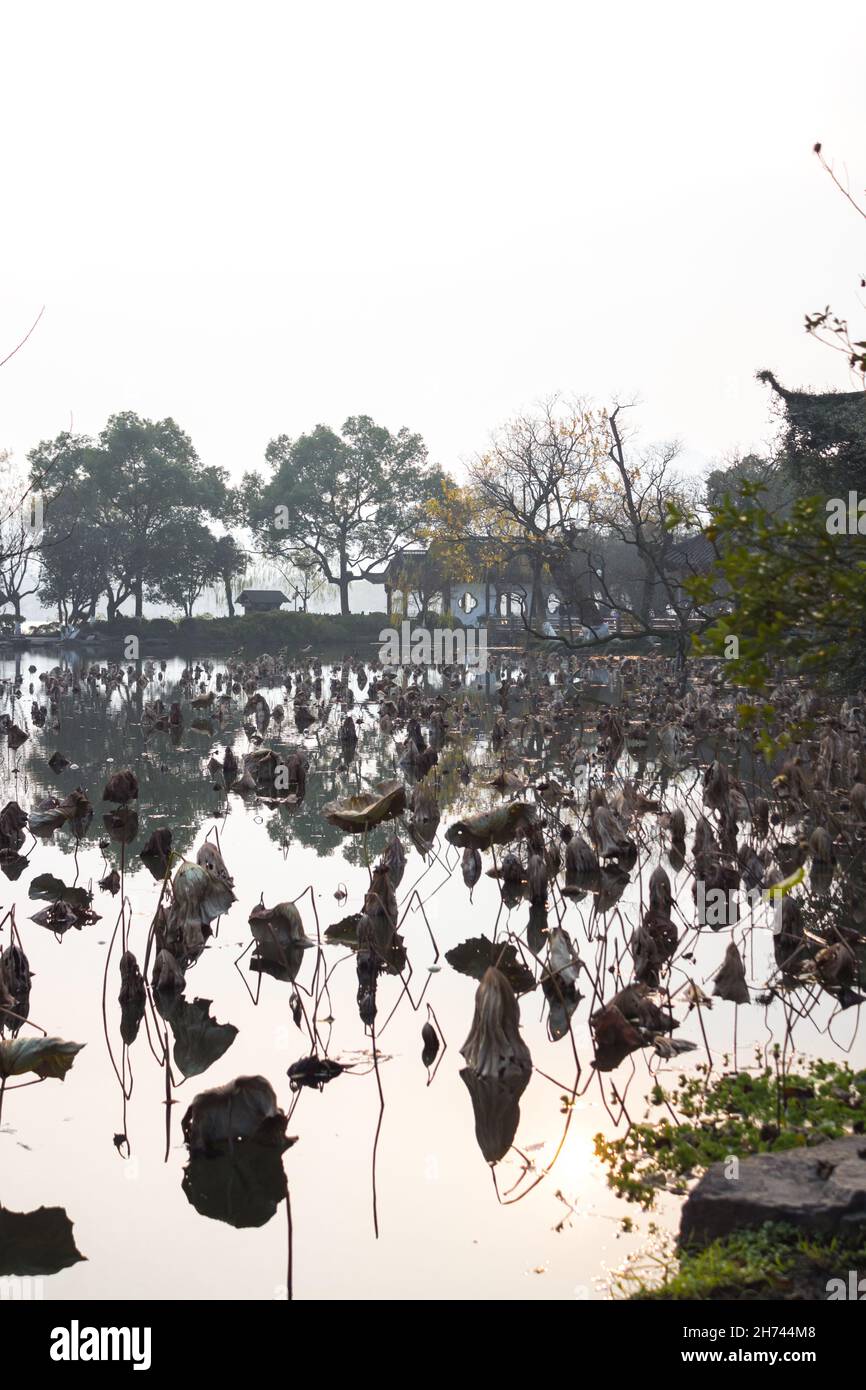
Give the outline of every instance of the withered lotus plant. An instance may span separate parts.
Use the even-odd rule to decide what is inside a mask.
[[[600,1071],[610,1071],[620,1064],[628,1054],[645,1046],[646,1040],[632,1022],[628,1021],[615,1003],[610,1002],[594,1013],[590,1019],[596,1049],[595,1066]]]
[[[468,1037],[460,1051],[468,1066],[477,1076],[499,1078],[531,1071],[532,1063],[530,1053],[520,1034],[519,1004],[513,989],[506,977],[494,966],[489,966],[476,991],[474,1018]]]
[[[102,800],[116,804],[125,805],[138,797],[139,789],[137,777],[130,769],[124,769],[115,773],[109,778],[104,789]]]
[[[474,845],[467,845],[464,849],[462,860],[462,874],[465,885],[471,889],[477,883],[482,871],[482,861],[480,851]]]
[[[634,851],[635,846],[624,831],[615,813],[608,806],[598,806],[594,811],[592,817],[592,835],[600,858],[610,858],[628,855]]]
[[[714,991],[714,995],[737,1004],[748,1004],[750,1000],[743,961],[736,944],[732,941],[728,946],[723,963],[716,976]]]
[[[535,809],[525,802],[515,801],[506,806],[457,821],[448,828],[445,837],[450,843],[462,848],[469,846],[484,850],[495,844],[506,844],[526,833],[535,820]]]
[[[261,1076],[241,1076],[228,1084],[198,1093],[182,1119],[183,1136],[191,1154],[218,1155],[233,1145],[246,1140],[283,1150],[292,1142],[286,1135],[287,1115],[278,1107],[275,1093],[269,1082]]]
[[[586,840],[578,834],[569,839],[566,845],[565,855],[566,875],[570,876],[597,873],[599,869],[599,864],[595,852]]]

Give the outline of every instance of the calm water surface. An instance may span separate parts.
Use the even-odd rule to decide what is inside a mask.
[[[32,724],[31,701],[45,702],[38,674],[55,666],[58,656],[34,651],[0,663],[5,708],[31,736],[20,750],[3,749],[3,796],[30,810],[42,797],[84,786],[95,806],[94,819],[80,844],[65,830],[24,844],[27,864],[14,882],[0,877],[2,914],[11,908],[34,975],[29,1017],[51,1034],[87,1044],[66,1078],[6,1092],[0,1129],[3,1208],[17,1212],[65,1208],[83,1261],[43,1279],[45,1298],[285,1299],[290,1268],[295,1298],[596,1298],[608,1296],[607,1274],[646,1242],[648,1220],[610,1194],[592,1148],[596,1132],[614,1133],[614,1085],[637,1120],[653,1073],[671,1085],[685,1068],[707,1060],[698,1017],[675,1005],[680,1037],[698,1044],[696,1051],[669,1063],[642,1051],[603,1079],[592,1069],[592,972],[611,996],[650,870],[664,859],[665,841],[651,813],[640,822],[647,846],[615,911],[595,917],[591,898],[571,902],[551,894],[549,924],[561,919],[588,970],[569,1036],[551,1042],[541,988],[521,996],[521,1025],[536,1068],[522,1098],[514,1149],[491,1171],[479,1148],[460,1052],[472,1019],[476,981],[450,967],[444,953],[471,937],[511,938],[538,979],[541,971],[526,943],[528,902],[506,910],[496,880],[483,875],[471,896],[443,830],[458,816],[502,800],[498,791],[481,786],[499,767],[486,739],[498,706],[484,690],[472,692],[471,731],[443,755],[440,834],[424,859],[401,829],[409,858],[398,896],[409,969],[379,979],[377,1037],[381,1105],[370,1036],[359,1017],[353,952],[330,942],[306,951],[296,985],[311,1016],[317,988],[320,1050],[352,1067],[322,1089],[291,1093],[286,1068],[311,1050],[289,1007],[292,984],[250,972],[248,914],[254,906],[296,898],[310,938],[361,907],[372,863],[394,826],[362,838],[339,833],[321,818],[321,803],[399,771],[395,737],[378,732],[378,711],[356,687],[357,754],[347,768],[338,748],[339,704],[317,735],[299,735],[283,688],[257,683],[269,704],[287,707],[283,730],[266,729],[266,743],[304,747],[311,758],[307,797],[298,809],[217,792],[206,769],[209,756],[232,743],[239,757],[250,748],[238,700],[224,725],[198,728],[185,694],[182,738],[142,731],[138,697],[82,687],[60,700],[56,727]],[[123,868],[129,946],[141,963],[161,887],[137,855],[152,830],[168,825],[187,859],[216,831],[238,898],[187,978],[186,999],[212,1000],[212,1017],[239,1030],[229,1048],[203,1074],[185,1079],[173,1064],[168,1146],[166,1152],[166,1072],[161,1060],[165,1026],[152,1008],[126,1057],[119,1033],[120,896],[96,887],[111,867]],[[256,1072],[270,1080],[298,1141],[283,1157],[290,1201],[259,1227],[242,1229],[199,1213],[182,1188],[187,1156],[179,1121],[195,1093]],[[704,1017],[715,1067],[734,1060],[745,1066],[785,1033],[781,1007],[717,1003]],[[28,896],[33,878],[48,873],[93,890],[99,921],[59,937],[29,920],[45,904]],[[834,1002],[825,998],[795,1028],[796,1050],[864,1062],[855,1008],[831,1018]],[[127,765],[140,777],[139,834],[127,848],[105,840],[101,792],[108,775]],[[689,975],[710,990],[730,932],[692,933],[687,949],[695,959],[674,966],[672,989]],[[743,957],[755,993],[774,972],[772,937],[762,930],[750,932]],[[431,1005],[447,1045],[431,1082],[421,1059],[421,1029]],[[141,698],[172,697],[185,662],[172,658]],[[695,786],[693,766],[661,783],[668,807]],[[695,921],[687,868],[673,875],[684,918]],[[680,1204],[666,1195],[652,1220],[675,1225]],[[54,777],[46,761],[58,747],[77,765]],[[655,772],[624,756],[615,778]],[[379,1238],[374,1233],[373,1156],[381,1119],[375,1167]],[[558,743],[546,741],[542,757],[556,769]],[[463,759],[473,768],[467,783],[455,771]],[[632,1235],[620,1229],[625,1215],[637,1219]],[[219,663],[199,678],[209,690]],[[564,1142],[569,1097],[577,1089]]]

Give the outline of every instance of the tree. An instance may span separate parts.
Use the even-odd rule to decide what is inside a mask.
[[[316,560],[306,551],[293,551],[288,554],[286,563],[275,559],[271,562],[287,586],[290,596],[301,611],[306,613],[313,598],[328,588],[328,582]]]
[[[713,546],[716,557],[712,572],[687,578],[685,585],[697,603],[705,603],[724,586],[726,607],[697,641],[698,651],[730,658],[732,644],[738,659],[722,662],[729,680],[766,701],[740,706],[745,723],[771,722],[775,711],[767,698],[774,683],[783,675],[807,676],[812,682],[857,685],[866,677],[866,662],[863,658],[866,596],[866,519],[848,497],[866,489],[866,391],[824,392],[786,389],[769,370],[757,374],[774,391],[783,422],[780,452],[769,469],[741,466],[713,479],[707,498],[710,515],[703,528],[704,538]],[[827,310],[806,316],[806,330],[847,355],[849,367],[866,387],[866,342],[853,340],[846,321]],[[866,214],[823,157],[819,143],[814,150],[836,185],[861,217]],[[776,746],[766,728],[761,739],[768,754]],[[779,742],[790,740],[790,730]]]
[[[709,510],[719,505],[726,496],[736,497],[744,482],[760,485],[762,498],[768,510],[780,512],[793,501],[794,491],[790,480],[783,470],[778,460],[751,454],[742,455],[735,453],[706,473],[704,484],[703,507]]]
[[[265,454],[272,473],[266,481],[251,475],[243,480],[248,502],[248,522],[258,537],[265,556],[274,561],[293,553],[309,559],[328,582],[338,585],[342,615],[348,615],[350,586],[362,579],[384,584],[388,562],[411,543],[438,475],[428,465],[426,448],[420,436],[402,428],[395,435],[366,416],[349,417],[339,434],[323,424],[294,440],[283,434],[269,443]]]
[[[682,586],[673,562],[681,541],[693,524],[690,519],[697,485],[674,471],[678,448],[672,444],[654,446],[634,455],[627,449],[618,406],[605,417],[595,413],[595,440],[590,467],[583,482],[579,523],[555,528],[546,545],[552,572],[566,578],[570,589],[587,608],[597,609],[597,616],[588,621],[594,627],[616,609],[628,620],[626,635],[670,635],[672,622],[681,661],[685,660],[689,635],[695,622],[704,618]],[[591,645],[599,646],[623,636],[618,630],[594,635]],[[562,628],[553,640],[572,646],[573,634]],[[535,636],[546,635],[533,628]]]
[[[233,590],[236,578],[244,573],[247,563],[247,556],[232,535],[227,534],[216,539],[214,549],[216,576],[222,581],[229,617],[235,617]]]
[[[851,490],[866,491],[866,340],[853,338],[847,321],[828,308],[805,316],[805,329],[820,341],[843,353],[854,376],[859,379],[859,390],[822,392],[787,389],[781,385],[771,371],[759,371],[758,379],[771,386],[777,398],[783,421],[781,460],[799,495],[845,496]],[[855,213],[866,222],[866,207],[856,199],[823,154],[821,144],[817,143],[813,148],[823,168]],[[860,276],[860,289],[866,288],[866,278]]]
[[[227,599],[230,603],[229,615],[234,617],[232,589],[234,577],[245,569],[245,558],[232,536],[216,537],[204,523],[193,521],[177,521],[162,532],[163,558],[158,579],[149,585],[147,596],[181,610],[186,617],[192,617],[195,604],[203,592],[221,581],[224,585]]]
[[[638,607],[629,615],[647,629],[651,629],[653,611],[659,603],[674,613],[683,630],[692,617],[691,604],[684,603],[679,583],[671,576],[670,561],[677,545],[680,523],[671,524],[672,516],[692,507],[696,497],[697,484],[677,474],[673,467],[680,449],[673,443],[657,445],[645,450],[635,458],[627,455],[618,406],[609,414],[610,444],[607,463],[599,470],[600,481],[592,508],[592,519],[598,530],[633,548],[641,566],[643,579]]]
[[[477,577],[480,569],[504,562],[514,546],[520,543],[520,528],[503,518],[485,495],[472,485],[462,485],[444,474],[426,504],[424,517],[419,527],[419,538],[437,558],[437,564],[446,564],[452,579],[470,581]]]
[[[579,399],[564,402],[552,396],[535,410],[516,417],[494,434],[489,449],[469,463],[469,482],[482,504],[478,521],[482,524],[486,540],[495,544],[504,558],[526,557],[531,575],[531,592],[528,617],[530,623],[542,612],[542,575],[589,526],[594,477],[608,445],[603,415]]]
[[[866,340],[853,340],[847,320],[835,315],[828,305],[824,310],[806,315],[805,324],[807,332],[841,352],[847,357],[850,369],[860,376],[861,384],[866,389]],[[866,207],[852,195],[848,186],[839,179],[833,167],[823,154],[822,146],[819,141],[813,148],[823,168],[855,213],[866,222]],[[861,290],[866,289],[866,278],[861,274],[859,284]]]
[[[312,599],[330,587],[317,561],[307,550],[290,550],[262,556],[259,563],[245,568],[243,583],[249,587],[271,587],[277,578],[298,610],[307,612]]]
[[[553,396],[534,411],[519,416],[494,435],[490,449],[470,463],[468,487],[462,488],[447,481],[428,509],[427,537],[437,541],[459,578],[477,576],[479,566],[501,570],[518,560],[528,567],[531,598],[523,617],[530,634],[569,645],[587,643],[584,632],[576,639],[571,616],[594,628],[615,608],[632,619],[630,636],[670,632],[670,620],[655,624],[652,610],[659,599],[674,615],[683,652],[696,610],[667,564],[686,528],[683,520],[671,525],[671,507],[692,506],[697,484],[675,473],[676,445],[655,446],[634,457],[626,452],[617,409],[608,415],[580,399],[565,401]],[[557,585],[565,621],[553,636],[543,630],[543,580]],[[591,644],[598,646],[616,639],[619,633],[595,635]]]
[[[822,682],[841,670],[846,680],[856,683],[864,677],[863,643],[866,602],[866,538],[856,529],[860,518],[854,513],[854,526],[839,532],[828,526],[828,510],[823,498],[799,498],[782,518],[766,509],[759,484],[744,482],[737,496],[726,496],[713,509],[704,533],[717,550],[715,572],[685,581],[696,602],[706,603],[721,578],[727,587],[726,611],[702,634],[697,647],[705,654],[730,657],[729,642],[735,637],[737,660],[723,663],[731,681],[754,692],[767,692],[780,675],[804,675]]]
[[[196,526],[204,515],[221,515],[226,506],[227,490],[224,470],[202,465],[187,435],[170,419],[153,422],[127,412],[112,416],[96,441],[64,434],[52,443],[41,443],[30,455],[33,476],[44,474],[46,458],[59,460],[55,486],[44,501],[47,524],[55,530],[64,526],[77,533],[81,551],[91,546],[102,572],[101,590],[107,594],[109,619],[116,617],[123,603],[133,597],[136,617],[142,617],[144,593],[158,585],[171,546],[186,526]],[[49,581],[52,590],[68,567],[62,561]]]
[[[45,604],[57,607],[62,622],[76,625],[93,617],[101,594],[110,591],[109,570],[112,562],[110,538],[97,524],[97,503],[93,470],[87,456],[94,446],[88,438],[67,433],[39,445],[29,453],[32,489],[42,495],[44,528],[40,559],[39,596]]]
[[[0,451],[0,606],[12,605],[16,622],[21,620],[21,605],[24,598],[36,592],[38,587],[38,560],[44,539],[38,508],[40,499],[31,498],[27,479],[8,451]]]

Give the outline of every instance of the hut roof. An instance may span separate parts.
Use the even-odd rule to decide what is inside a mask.
[[[281,591],[276,590],[254,589],[247,589],[237,595],[236,602],[243,604],[248,601],[266,601],[280,603],[289,601],[287,596]]]
[[[677,543],[670,550],[665,560],[665,566],[669,571],[679,574],[703,574],[712,569],[716,559],[716,553],[712,543],[703,533]]]

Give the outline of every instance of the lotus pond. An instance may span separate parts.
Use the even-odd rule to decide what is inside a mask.
[[[858,1023],[863,846],[850,761],[826,785],[832,855],[822,863],[812,800],[771,773],[706,676],[683,698],[665,661],[634,661],[606,685],[553,659],[501,654],[485,676],[417,669],[387,674],[360,657],[247,661],[157,659],[126,666],[33,650],[2,661],[2,922],[3,1091],[0,1124],[0,1277],[36,1280],[43,1298],[206,1299],[608,1298],[613,1274],[646,1247],[652,1228],[675,1229],[692,1170],[652,1172],[653,1201],[628,1202],[611,1184],[611,1145],[662,1107],[675,1130],[681,1115],[664,1096],[693,1095],[696,1079],[792,1067],[801,1056],[864,1067]],[[783,937],[771,930],[775,907],[753,899],[728,923],[701,924],[696,882],[759,881],[773,863],[788,882]],[[859,750],[861,729],[841,718],[841,735]],[[680,811],[688,844],[675,840]]]

